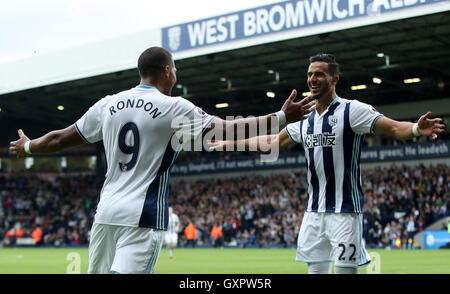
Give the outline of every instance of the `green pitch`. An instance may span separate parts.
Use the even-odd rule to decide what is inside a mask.
[[[174,260],[169,260],[167,249],[162,249],[156,268],[155,273],[164,274],[298,274],[307,273],[307,266],[303,263],[295,262],[295,249],[184,249],[178,248],[174,250]],[[88,265],[88,249],[20,249],[14,248],[10,249],[2,248],[0,252],[0,274],[45,274],[86,273]],[[360,272],[365,274],[368,270],[376,273],[389,274],[450,274],[450,250],[367,250],[374,256],[372,266],[360,268]],[[379,258],[379,264],[376,263],[377,254]]]

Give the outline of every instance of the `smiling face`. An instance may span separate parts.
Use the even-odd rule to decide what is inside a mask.
[[[337,75],[333,76],[329,74],[328,65],[326,62],[318,61],[317,62],[313,62],[309,65],[307,76],[308,76],[307,83],[310,90],[312,94],[314,99],[320,99],[327,96],[333,96],[335,92],[335,88],[336,84],[339,79]]]

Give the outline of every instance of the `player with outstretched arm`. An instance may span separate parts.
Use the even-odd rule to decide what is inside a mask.
[[[209,115],[183,97],[171,97],[171,92],[176,82],[176,69],[171,53],[160,47],[153,47],[143,51],[138,60],[138,69],[141,80],[138,86],[114,95],[107,96],[96,103],[74,124],[64,129],[52,131],[31,141],[22,130],[18,131],[19,139],[10,143],[10,151],[21,158],[34,154],[54,153],[69,147],[103,141],[107,163],[107,171],[92,227],[89,248],[89,264],[88,273],[153,273],[163,241],[163,235],[167,229],[169,217],[168,204],[170,168],[184,145],[183,139],[193,137],[194,143],[210,132],[225,135],[232,133],[232,138],[237,138],[237,130],[242,127],[245,137],[250,137],[249,124],[265,125],[271,130],[275,124],[283,124],[304,119],[312,112],[314,103],[307,98],[295,103],[296,93],[295,89],[278,112],[255,118],[246,118],[229,121]]]
[[[336,85],[339,80],[339,66],[332,54],[320,54],[311,57],[307,75],[307,84],[316,102],[316,108],[307,119],[289,124],[278,134],[255,137],[241,141],[210,141],[210,148],[221,151],[226,147],[235,146],[245,146],[246,150],[265,150],[274,145],[281,149],[293,144],[303,144],[307,165],[308,197],[306,209],[298,236],[296,260],[308,263],[308,273],[330,274],[333,261],[335,266],[335,273],[358,273],[358,267],[369,264],[370,258],[363,243],[362,217],[364,197],[361,187],[360,164],[360,156],[365,134],[381,134],[405,140],[422,135],[436,139],[438,134],[445,130],[440,118],[430,119],[430,112],[420,117],[417,123],[395,121],[384,116],[370,105],[354,100],[345,99],[336,95]]]

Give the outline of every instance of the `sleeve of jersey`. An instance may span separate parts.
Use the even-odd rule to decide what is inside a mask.
[[[196,107],[191,111],[194,113],[194,117],[192,125],[193,125],[194,133],[198,136],[202,137],[201,136],[209,127],[213,121],[216,117],[208,114],[198,107]],[[199,137],[193,137],[196,139]]]
[[[286,127],[286,132],[289,137],[294,143],[301,144],[301,139],[300,126],[300,122],[297,122],[289,124]]]
[[[383,116],[383,114],[379,113],[374,107],[368,104],[356,100],[352,100],[350,107],[350,125],[354,132],[361,135],[366,134],[372,134],[373,132],[374,126],[376,122],[379,118]]]
[[[95,104],[75,123],[75,127],[78,133],[82,138],[85,142],[91,144],[102,140],[102,115],[101,111],[103,103],[102,99]]]

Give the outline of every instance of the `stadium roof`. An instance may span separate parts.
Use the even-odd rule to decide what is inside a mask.
[[[439,13],[313,35],[180,59],[176,61],[178,72],[178,83],[172,95],[180,95],[203,107],[205,111],[223,117],[227,115],[259,115],[278,110],[293,87],[302,93],[307,91],[306,74],[309,56],[322,52],[333,53],[341,65],[341,79],[338,86],[338,94],[343,97],[356,99],[372,104],[380,109],[392,110],[391,116],[404,119],[416,117],[426,104],[436,115],[450,116],[450,52],[448,48],[450,44],[450,11]],[[122,65],[123,70],[87,77],[0,95],[0,122],[4,127],[0,135],[0,145],[5,145],[17,136],[16,129],[21,128],[32,137],[40,136],[45,132],[72,124],[95,102],[106,95],[118,92],[137,85],[139,81],[137,70],[129,67],[132,61]],[[417,103],[402,109],[403,117],[395,109],[386,106],[399,103]],[[214,106],[219,103],[228,103],[230,107],[218,109]],[[149,45],[142,41],[136,48],[142,49]],[[360,90],[352,90],[351,86],[366,85]],[[273,92],[276,98],[267,98],[267,92]],[[58,110],[57,106],[64,106],[64,110]],[[423,103],[432,99],[433,103]]]

